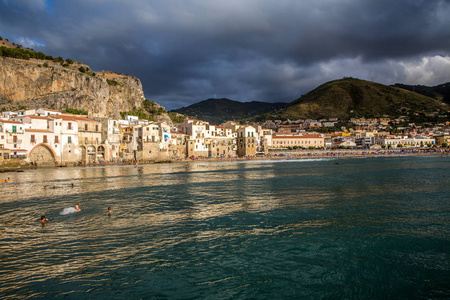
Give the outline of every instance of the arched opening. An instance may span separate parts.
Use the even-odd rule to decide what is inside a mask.
[[[99,146],[97,149],[97,159],[100,161],[104,161],[105,159],[105,148],[103,146]]]
[[[31,150],[29,156],[29,160],[34,163],[39,165],[46,164],[54,164],[56,161],[56,156],[54,152],[48,145],[44,144],[38,144]]]
[[[86,152],[86,148],[84,146],[80,146],[79,149],[80,150],[79,155],[79,160],[83,162],[86,162],[87,158]]]
[[[89,163],[95,163],[96,161],[96,149],[93,145],[87,147],[87,154]]]

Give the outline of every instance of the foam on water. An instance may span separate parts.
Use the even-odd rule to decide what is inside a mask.
[[[65,215],[73,213],[75,213],[78,211],[73,207],[67,207],[69,208],[64,208],[60,213],[60,215]]]

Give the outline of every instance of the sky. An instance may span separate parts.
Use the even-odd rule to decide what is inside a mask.
[[[353,77],[388,84],[402,83],[434,86],[450,81],[450,0],[230,0],[224,1],[198,0],[0,0],[0,36],[10,41],[57,57],[70,58],[87,64],[95,71],[107,70],[137,76],[142,82],[145,98],[156,101],[168,110],[179,108],[210,98],[226,98],[239,101],[291,102],[327,81],[348,77]]]

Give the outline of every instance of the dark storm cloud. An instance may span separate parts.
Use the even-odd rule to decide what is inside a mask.
[[[87,0],[45,1],[24,0],[18,1],[0,0],[0,35],[13,41],[24,43],[51,55],[67,57],[87,63],[95,70],[111,70],[136,76],[141,79],[146,97],[172,109],[212,97],[225,97],[242,101],[291,101],[326,81],[346,76],[351,76],[389,84],[399,82],[414,84],[438,84],[450,80],[450,2],[442,0],[405,0],[391,1],[337,0],[225,1],[126,1]]]

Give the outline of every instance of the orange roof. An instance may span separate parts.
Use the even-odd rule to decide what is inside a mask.
[[[32,115],[28,115],[24,117],[28,117],[34,119],[39,119],[52,120],[51,118],[47,117]]]
[[[187,134],[177,131],[171,131],[172,134],[176,134],[187,135]]]
[[[44,132],[53,133],[53,132],[47,129],[25,129],[26,132]]]
[[[94,122],[101,123],[95,120],[83,117],[72,116],[64,115],[50,115],[49,117],[57,119],[61,119],[65,121],[83,121]]]
[[[290,139],[297,138],[301,139],[308,138],[321,138],[320,136],[316,135],[306,135],[300,136],[298,135],[284,136],[273,135],[272,138],[273,139]]]
[[[16,124],[22,124],[23,126],[23,123],[16,121],[1,120],[0,121],[1,123],[5,123]]]

